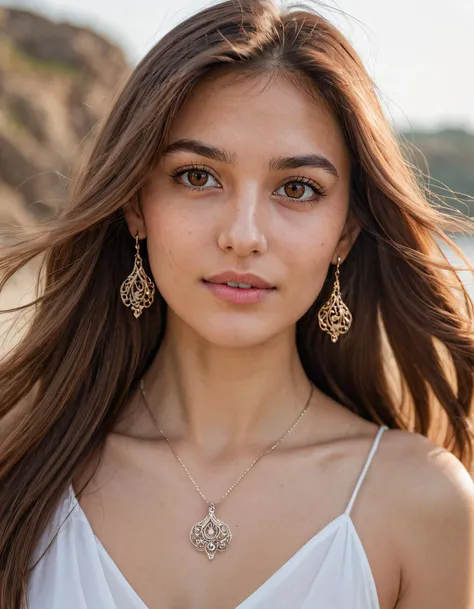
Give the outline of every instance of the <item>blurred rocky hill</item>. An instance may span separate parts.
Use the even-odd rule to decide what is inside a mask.
[[[29,222],[62,204],[66,196],[71,167],[78,154],[80,144],[107,111],[114,94],[130,70],[122,49],[88,29],[51,21],[46,18],[23,10],[0,8],[0,222]]]

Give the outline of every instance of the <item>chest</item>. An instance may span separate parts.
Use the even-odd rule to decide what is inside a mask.
[[[254,609],[256,601],[272,602],[268,607],[276,608],[276,600],[270,601],[273,585],[281,580],[281,590],[291,587],[302,592],[313,583],[330,550],[337,564],[337,544],[345,544],[350,533],[355,552],[353,567],[365,571],[367,560],[376,586],[381,609],[393,609],[399,582],[394,575],[398,571],[384,539],[384,519],[370,505],[354,507],[353,520],[342,517],[361,466],[343,470],[331,459],[316,469],[308,458],[297,462],[270,460],[240,484],[221,502],[216,504],[215,516],[229,527],[233,538],[228,547],[209,561],[205,552],[198,552],[189,539],[191,528],[208,515],[208,506],[176,464],[164,456],[163,467],[151,477],[124,468],[114,469],[114,475],[106,474],[93,491],[81,497],[81,508],[90,527],[105,549],[109,559],[137,596],[151,609]],[[232,481],[227,473],[215,471],[199,478],[213,480],[208,500],[217,501]],[[346,567],[335,564],[332,571]]]

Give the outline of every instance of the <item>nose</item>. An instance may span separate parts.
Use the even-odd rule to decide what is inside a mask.
[[[233,250],[237,256],[242,257],[248,256],[252,254],[263,253],[267,250],[267,240],[265,235],[263,214],[265,213],[261,200],[259,203],[258,197],[250,195],[247,191],[247,196],[242,196],[237,200],[228,202],[225,223],[218,237],[218,244],[221,249],[228,252]]]

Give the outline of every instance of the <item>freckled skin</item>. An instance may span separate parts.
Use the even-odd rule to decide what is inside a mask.
[[[356,235],[356,230],[344,231],[348,211],[350,167],[347,152],[336,123],[324,108],[286,80],[277,77],[265,88],[255,81],[229,82],[229,76],[221,76],[215,81],[201,83],[181,110],[170,135],[170,142],[185,138],[192,138],[226,150],[235,156],[235,165],[228,165],[188,151],[181,151],[163,158],[144,190],[143,207],[144,225],[129,211],[128,218],[132,233],[137,229],[147,234],[150,262],[156,284],[170,307],[169,323],[174,324],[177,318],[206,340],[221,346],[251,346],[261,343],[278,334],[293,331],[294,325],[310,306],[319,293],[331,262],[336,263],[338,253],[344,259]],[[257,274],[279,289],[259,305],[231,306],[216,299],[201,283],[201,278],[230,269]],[[271,157],[292,156],[315,152],[325,155],[338,170],[339,179],[320,168],[308,167],[271,171],[267,167]],[[211,174],[187,174],[180,179],[186,184],[205,185],[199,190],[193,190],[175,182],[168,174],[194,163]],[[294,177],[312,179],[328,193],[311,204],[298,199],[315,199],[312,187],[295,180],[285,189],[285,182]]]

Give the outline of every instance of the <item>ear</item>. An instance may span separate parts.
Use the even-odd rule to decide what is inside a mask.
[[[349,213],[347,217],[345,225],[337,246],[330,263],[335,265],[339,256],[341,259],[341,263],[344,262],[357,238],[361,231],[361,227],[357,222],[353,214]]]
[[[140,240],[146,238],[146,227],[141,206],[141,192],[139,191],[135,197],[124,207],[124,216],[130,232],[134,239],[137,233]]]

